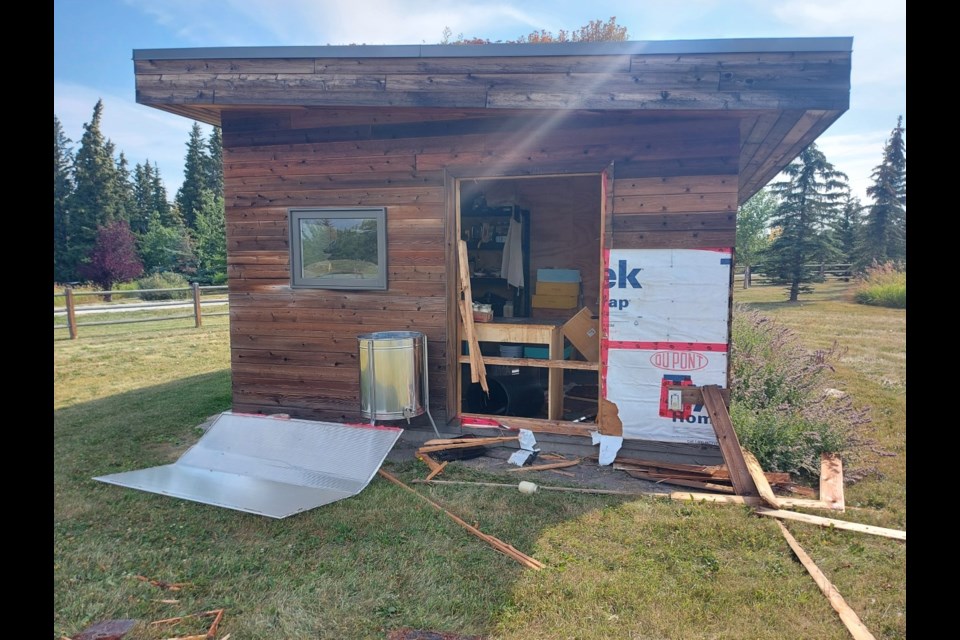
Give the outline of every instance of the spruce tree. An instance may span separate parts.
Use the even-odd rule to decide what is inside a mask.
[[[906,168],[904,131],[901,115],[884,148],[882,162],[872,172],[873,183],[866,192],[874,201],[868,208],[858,254],[858,266],[863,269],[875,261],[882,264],[889,261],[900,262],[906,260]]]
[[[787,179],[770,185],[780,202],[771,220],[771,225],[779,228],[779,233],[765,252],[765,263],[774,282],[788,285],[788,300],[797,301],[799,293],[811,291],[809,284],[818,278],[806,266],[814,260],[824,261],[839,255],[831,228],[839,212],[839,206],[848,190],[845,174],[835,169],[815,144],[811,144],[783,172]]]
[[[69,259],[74,268],[88,259],[96,241],[99,228],[107,226],[112,221],[123,218],[121,204],[118,198],[118,186],[117,166],[112,155],[114,145],[105,140],[100,130],[103,107],[102,100],[98,100],[94,108],[92,120],[84,125],[84,131],[74,161],[74,175],[75,187],[70,201],[72,240]]]
[[[202,205],[198,212],[196,221],[195,244],[197,262],[197,275],[199,280],[212,284],[220,284],[226,281],[226,246],[224,208],[224,201],[222,196],[214,194],[210,191],[205,191],[202,200]]]
[[[54,248],[53,252],[54,264],[54,282],[68,282],[76,279],[77,275],[70,259],[71,235],[71,220],[69,203],[74,187],[72,172],[73,158],[69,140],[65,135],[60,121],[55,114],[54,119]]]
[[[222,197],[224,185],[223,172],[222,143],[222,136],[220,127],[214,127],[207,141],[207,152],[205,177],[206,175],[205,187],[216,197]]]
[[[196,213],[201,204],[201,194],[207,183],[207,171],[209,167],[209,162],[199,124],[194,122],[187,144],[187,153],[185,159],[184,180],[176,196],[176,202],[187,226],[192,230],[195,226]]]
[[[180,227],[184,226],[184,221],[177,208],[172,205],[168,199],[167,192],[160,175],[158,166],[154,162],[151,178],[152,204],[152,211],[157,212],[161,221],[165,226],[172,227]]]
[[[153,169],[148,161],[143,165],[136,163],[133,174],[133,188],[134,206],[129,219],[131,229],[136,235],[141,235],[147,231],[153,209],[152,176]]]
[[[835,227],[836,244],[841,254],[840,260],[846,264],[853,264],[856,260],[857,244],[859,240],[863,222],[862,216],[863,208],[859,199],[849,193],[842,206],[838,220]]]

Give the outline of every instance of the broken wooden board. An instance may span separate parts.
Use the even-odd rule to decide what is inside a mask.
[[[580,464],[581,460],[577,459],[578,460],[571,460],[560,462],[550,463],[525,467],[521,467],[507,470],[511,472],[539,471],[559,469],[574,466]]]
[[[494,536],[484,533],[435,502],[411,488],[395,477],[381,468],[377,473],[392,483],[413,494],[434,508],[444,513],[458,524],[469,531],[473,535],[486,542],[500,552],[512,558],[527,567],[539,570],[546,567],[543,563],[525,554]]]
[[[440,463],[437,468],[432,470],[425,480],[430,481],[442,472],[448,464],[448,461],[444,461],[441,465]]]
[[[845,504],[843,480],[842,461],[838,454],[823,453],[821,457],[820,492],[819,499],[832,505],[835,510],[845,511]]]
[[[674,492],[670,494],[671,499],[679,501],[700,501],[717,502],[755,506],[766,506],[765,501],[760,497],[721,495],[708,493],[686,492]],[[786,498],[777,496],[783,507],[793,507],[812,508],[828,510],[832,509],[831,505],[821,501],[804,499]]]
[[[905,541],[907,536],[905,531],[874,526],[790,511],[769,509],[761,507],[756,509],[756,513],[760,515],[780,519],[797,521],[820,526],[859,532]]]
[[[774,508],[778,508],[781,506],[779,500],[774,494],[758,460],[751,452],[741,448],[742,454],[748,470],[761,497],[768,505]]]
[[[792,550],[839,616],[855,640],[876,640],[856,614],[846,603],[839,592],[817,566],[783,524],[778,522],[779,528]]]
[[[486,377],[486,371],[476,334],[474,325],[472,293],[470,279],[467,247],[465,241],[461,240],[458,243],[458,263],[460,278],[460,290],[463,296],[459,303],[464,330],[467,339],[470,359],[471,381],[480,383],[482,389],[489,395],[489,389]]]
[[[743,452],[733,426],[728,410],[717,385],[706,385],[701,388],[704,401],[725,462],[730,474],[731,482],[737,494],[753,496],[759,495],[759,491],[743,456]]]

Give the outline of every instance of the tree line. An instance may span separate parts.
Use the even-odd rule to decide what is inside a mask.
[[[170,202],[156,163],[147,160],[130,170],[127,160],[101,132],[103,102],[98,100],[89,123],[84,124],[82,137],[75,152],[58,118],[54,114],[54,283],[89,281],[108,291],[114,283],[127,281],[144,275],[173,273],[203,284],[220,284],[226,281],[226,241],[225,237],[221,132],[217,126],[205,140],[199,124],[195,123],[187,140],[183,184]]]
[[[745,269],[744,287],[749,286],[751,271],[763,272],[773,283],[786,285],[789,301],[797,301],[799,294],[812,291],[811,284],[819,279],[817,272],[808,268],[812,264],[851,264],[851,274],[862,273],[874,265],[888,265],[900,270],[906,269],[906,159],[903,121],[901,115],[883,147],[881,162],[873,170],[867,196],[873,201],[865,205],[851,193],[846,175],[835,168],[815,144],[811,144],[782,173],[783,178],[760,191],[737,211],[736,259]]]

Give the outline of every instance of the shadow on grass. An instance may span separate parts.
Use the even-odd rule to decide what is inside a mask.
[[[226,369],[55,410],[54,634],[58,637],[72,634],[101,619],[130,618],[146,621],[223,607],[228,611],[230,631],[242,637],[307,637],[382,638],[385,630],[406,626],[468,633],[488,633],[513,600],[515,581],[527,570],[460,528],[450,519],[378,476],[358,496],[281,520],[277,520],[95,482],[93,476],[172,463],[200,437],[199,423],[230,406],[230,375]],[[624,497],[547,493],[526,496],[508,489],[412,486],[473,524],[532,556],[545,529],[624,502]],[[385,466],[406,482],[427,474],[421,462],[413,461]],[[190,584],[172,598],[135,576]],[[450,465],[448,479],[484,480],[484,475]]]

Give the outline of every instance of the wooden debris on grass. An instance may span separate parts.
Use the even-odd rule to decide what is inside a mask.
[[[725,462],[730,474],[730,480],[737,495],[756,496],[760,494],[746,462],[726,405],[722,396],[718,385],[706,385],[701,387],[704,403],[708,412]]]
[[[165,640],[214,640],[216,636],[219,625],[225,613],[225,608],[221,608],[195,614],[191,614],[159,620],[149,623],[152,627],[164,625],[171,625],[179,623],[187,619],[195,618],[210,617],[214,618],[207,631],[202,634],[198,634],[168,638]]]
[[[449,517],[472,534],[484,541],[497,550],[527,567],[539,570],[546,567],[543,563],[521,552],[510,545],[489,534],[485,534],[476,527],[468,523],[437,503],[416,491],[382,468],[377,471],[384,478],[416,496]]]
[[[615,495],[641,497],[641,496],[654,497],[667,497],[668,494],[649,492],[642,492],[618,490],[601,489],[597,489],[585,487],[558,487],[538,485],[538,491],[549,491],[607,495]],[[519,489],[517,484],[484,482],[443,480],[433,480],[428,483],[423,480],[413,480],[412,482],[416,484],[447,485],[456,485],[486,487],[494,487],[509,488],[515,490]]]
[[[430,444],[434,441],[428,441],[417,450],[417,454],[422,454],[460,448],[468,448],[484,446],[519,440],[519,436],[500,436],[498,437],[474,438],[451,439],[437,444]]]
[[[792,511],[767,509],[761,507],[754,510],[759,515],[781,519],[797,521],[824,527],[829,527],[859,532],[905,541],[907,532],[900,530],[886,528],[807,514]]]
[[[138,575],[134,577],[141,581],[146,582],[163,590],[172,591],[179,591],[184,587],[189,585],[189,583],[171,583],[161,580],[150,579],[142,575]]]
[[[792,550],[835,610],[852,636],[856,640],[875,640],[873,636],[856,614],[846,603],[839,592],[817,566],[783,524],[778,521],[779,528]]]
[[[525,467],[521,467],[507,470],[509,472],[514,473],[530,471],[539,471],[559,469],[574,466],[580,464],[581,460],[579,457],[578,459],[544,464]]]
[[[448,464],[448,460],[443,462],[437,468],[432,470],[425,480],[430,481],[442,472]]]
[[[820,500],[832,504],[834,509],[841,511],[845,510],[842,462],[840,457],[835,454],[823,453],[821,457],[820,492]]]

